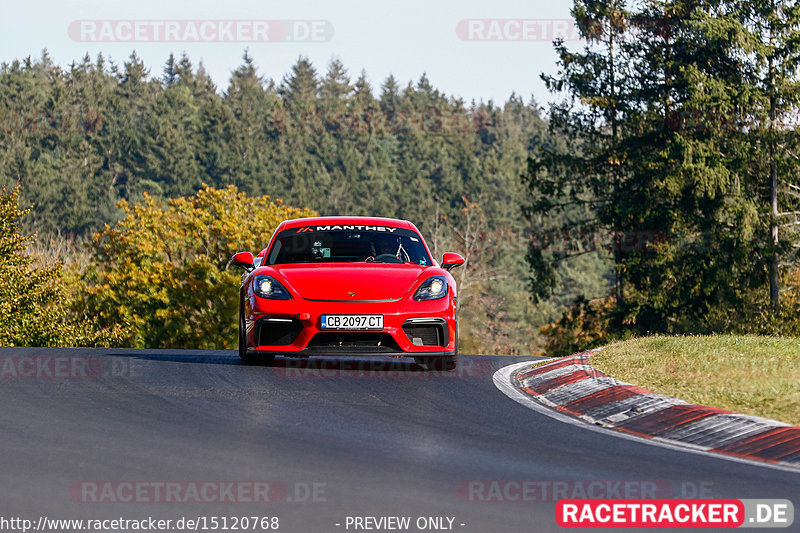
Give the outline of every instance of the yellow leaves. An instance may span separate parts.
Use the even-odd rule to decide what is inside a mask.
[[[10,345],[49,346],[90,345],[115,342],[117,333],[94,329],[93,324],[69,314],[69,306],[77,291],[78,278],[63,270],[61,263],[48,264],[24,249],[33,236],[21,234],[20,219],[27,211],[18,209],[19,189],[9,193],[3,189],[0,193],[0,318],[0,344]]]
[[[205,185],[193,196],[162,201],[146,194],[140,203],[133,205],[122,203],[123,219],[113,228],[106,228],[95,235],[93,241],[96,260],[100,263],[96,277],[87,289],[87,300],[94,309],[112,321],[129,323],[133,329],[130,341],[141,347],[223,348],[236,345],[236,323],[238,274],[224,271],[231,255],[238,251],[259,251],[265,247],[275,228],[282,220],[316,215],[308,209],[296,209],[272,200],[269,196],[249,197],[232,185],[218,190]]]
[[[312,212],[284,206],[281,202],[272,202],[269,196],[249,198],[232,186],[216,190],[205,185],[195,196],[160,202],[149,196],[141,203],[134,206],[121,206],[125,215],[115,230],[103,231],[100,239],[107,242],[103,249],[107,253],[123,253],[147,256],[156,261],[169,261],[177,266],[201,257],[206,258],[221,267],[230,255],[240,249],[251,250],[260,249],[267,241],[273,228],[283,219],[310,216]]]

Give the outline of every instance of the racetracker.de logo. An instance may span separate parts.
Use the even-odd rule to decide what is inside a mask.
[[[78,42],[218,42],[241,43],[305,42],[326,42],[332,39],[334,32],[332,22],[324,20],[74,20],[69,24],[67,32],[71,40]]]
[[[559,526],[566,528],[612,528],[625,529],[634,527],[641,528],[731,528],[735,527],[788,528],[794,523],[794,508],[791,500],[779,499],[611,499],[604,500],[570,499],[556,502],[555,519]]]
[[[463,19],[457,23],[456,32],[459,39],[466,41],[510,41],[551,42],[557,39],[568,41],[580,41],[580,33],[573,19]]]

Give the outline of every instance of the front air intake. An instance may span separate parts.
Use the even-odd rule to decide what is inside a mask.
[[[432,318],[428,319],[412,319],[405,322],[402,328],[411,343],[416,346],[428,346],[445,347],[448,343],[448,330],[446,320],[438,318]]]
[[[286,346],[291,344],[297,337],[303,328],[302,324],[298,319],[280,318],[262,318],[256,323],[255,338],[258,346]]]

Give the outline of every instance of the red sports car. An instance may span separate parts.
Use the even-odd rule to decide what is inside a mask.
[[[416,227],[411,222],[385,218],[351,217],[322,217],[284,221],[277,228],[256,267],[251,252],[239,252],[230,261],[246,270],[240,292],[239,325],[239,355],[245,362],[270,364],[278,354],[285,356],[379,355],[412,357],[429,369],[453,370],[457,363],[457,287],[449,270],[464,263],[464,259],[456,253],[444,253],[441,265],[437,264]]]

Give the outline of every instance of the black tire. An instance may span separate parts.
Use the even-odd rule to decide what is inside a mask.
[[[451,371],[457,369],[458,355],[458,326],[456,323],[456,334],[454,351],[453,355],[429,357],[423,357],[415,358],[416,362],[430,371]]]
[[[427,369],[431,371],[450,371],[455,370],[457,366],[458,357],[457,353],[451,356],[433,357],[428,358],[426,365]]]
[[[261,365],[270,366],[273,362],[275,358],[275,355],[265,355],[249,352],[247,351],[246,338],[246,330],[244,322],[244,314],[242,309],[240,307],[239,320],[239,336],[238,355],[246,365]]]

